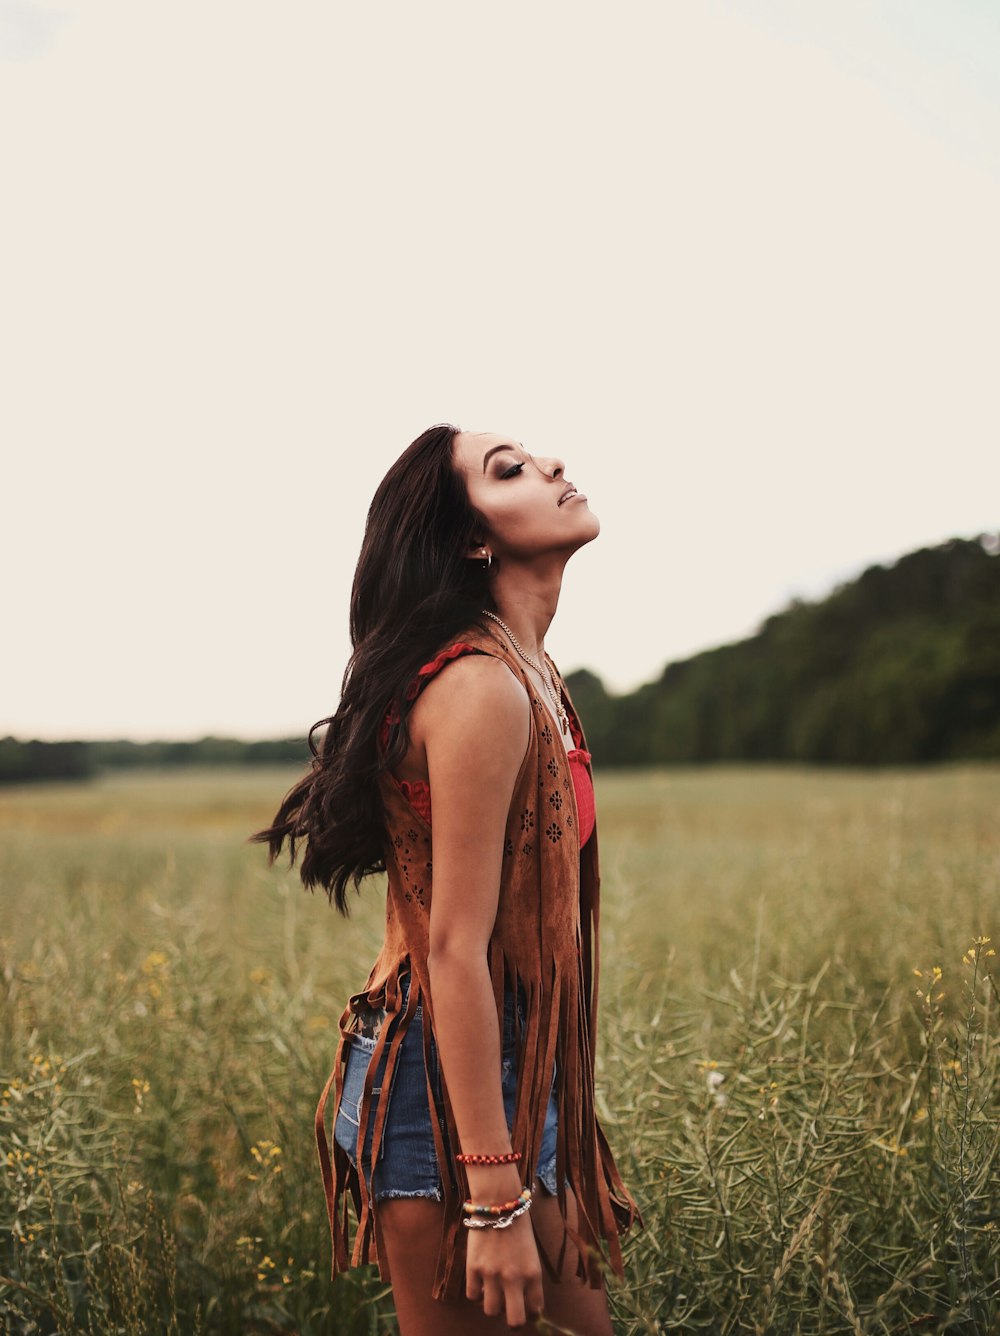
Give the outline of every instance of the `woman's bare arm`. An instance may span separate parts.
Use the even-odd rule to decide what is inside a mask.
[[[511,1148],[501,1089],[501,1039],[487,960],[487,948],[497,913],[505,829],[511,798],[530,735],[530,705],[526,692],[505,664],[490,656],[462,658],[426,687],[418,702],[433,803],[432,841],[433,879],[428,963],[437,1043],[463,1151],[498,1153]],[[487,1315],[505,1311],[510,1325],[522,1325],[526,1310],[541,1310],[541,1269],[529,1220],[523,1215],[507,1229],[470,1232],[466,1292],[473,1300],[482,1297]],[[516,1165],[467,1167],[470,1190],[478,1201],[505,1201],[515,1198],[523,1185],[520,1167]]]

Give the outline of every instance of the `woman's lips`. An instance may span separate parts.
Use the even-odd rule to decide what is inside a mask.
[[[565,505],[577,501],[586,501],[587,499],[586,495],[580,492],[576,492],[565,499],[565,501],[561,501],[559,505]]]

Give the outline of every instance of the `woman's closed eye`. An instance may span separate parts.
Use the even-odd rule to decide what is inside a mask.
[[[511,467],[511,468],[500,476],[504,479],[517,475],[524,467],[523,462]]]

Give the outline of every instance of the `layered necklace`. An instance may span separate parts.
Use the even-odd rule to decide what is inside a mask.
[[[569,731],[568,716],[562,701],[561,688],[554,687],[551,675],[546,665],[541,664],[526,653],[509,627],[500,617],[488,610],[481,610],[482,614],[496,622],[506,633],[520,657],[538,672],[555,706],[563,734]]]

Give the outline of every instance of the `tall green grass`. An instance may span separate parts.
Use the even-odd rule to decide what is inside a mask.
[[[606,1130],[648,1225],[628,1241],[626,1283],[611,1286],[617,1332],[978,1333],[997,1331],[1000,1294],[1000,1098],[995,945],[1000,863],[1000,767],[878,772],[733,767],[598,776],[603,892],[599,1094]],[[392,1301],[372,1268],[330,1281],[327,1224],[310,1125],[316,1099],[333,1060],[339,1011],[364,979],[381,939],[382,895],[373,883],[347,924],[243,838],[268,819],[295,770],[114,775],[88,785],[0,791],[0,1312],[5,1332],[392,1333]]]

